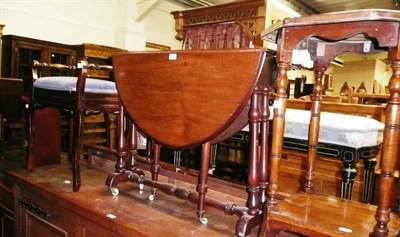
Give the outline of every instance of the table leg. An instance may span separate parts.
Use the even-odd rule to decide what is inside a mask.
[[[273,118],[272,131],[270,162],[270,170],[268,192],[268,199],[266,204],[268,208],[273,208],[277,207],[278,195],[278,177],[282,152],[283,137],[284,131],[285,122],[286,102],[287,98],[286,91],[288,84],[287,72],[289,68],[289,63],[282,61],[278,63],[278,74],[276,80],[275,87],[274,114]]]
[[[197,209],[197,213],[198,217],[201,222],[201,223],[206,224],[207,220],[204,216],[204,212],[205,196],[207,192],[208,187],[207,184],[208,173],[210,157],[211,144],[212,143],[208,142],[202,145],[201,154],[201,162],[200,173],[198,181],[197,190],[199,197],[198,196]]]
[[[257,150],[258,150],[257,144],[259,134],[258,131],[258,127],[261,114],[259,108],[258,109],[259,103],[259,88],[256,88],[253,93],[251,100],[249,115],[250,141],[249,167],[248,180],[248,184],[247,189],[248,193],[248,197],[246,205],[248,208],[248,213],[253,216],[259,212],[259,201],[258,197],[259,191],[259,163],[258,154]]]
[[[307,167],[305,188],[305,192],[310,193],[314,193],[314,186],[315,164],[316,160],[318,143],[320,126],[320,118],[322,101],[322,97],[321,97],[323,89],[322,80],[325,71],[327,67],[323,62],[322,64],[317,61],[314,66],[315,78],[315,82],[313,88],[313,92],[311,112],[308,139],[308,160]]]
[[[267,199],[268,177],[268,154],[269,156],[268,147],[268,141],[269,123],[268,118],[270,117],[269,104],[269,99],[270,87],[265,87],[261,89],[261,130],[260,135],[261,133],[260,140],[261,149],[260,160],[260,197],[259,195],[260,203],[261,210]]]
[[[398,115],[400,108],[400,60],[396,60],[392,62],[393,73],[389,83],[390,96],[386,106],[385,125],[384,131],[380,165],[381,171],[378,188],[378,193],[380,194],[378,202],[378,206],[375,218],[377,222],[371,235],[372,236],[387,236],[389,232],[387,225],[390,220],[390,211],[392,191],[394,182],[394,177],[395,165],[398,156],[400,133],[399,126],[400,128],[400,119]],[[396,57],[397,50],[389,51],[389,58]]]

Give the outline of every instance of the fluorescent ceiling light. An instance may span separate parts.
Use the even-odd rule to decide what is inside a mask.
[[[289,7],[283,3],[285,1],[283,0],[271,0],[271,2],[273,5],[281,10],[286,12],[296,17],[302,16],[301,15],[301,14]]]

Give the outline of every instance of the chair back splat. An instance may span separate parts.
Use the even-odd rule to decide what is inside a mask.
[[[156,188],[168,193],[197,203],[197,214],[202,223],[206,222],[203,209],[205,204],[224,210],[228,214],[235,214],[240,216],[235,233],[241,236],[247,235],[260,219],[262,201],[259,200],[259,185],[267,180],[261,180],[259,161],[257,154],[257,144],[262,144],[266,146],[266,142],[258,141],[259,136],[254,136],[250,142],[253,146],[250,150],[249,198],[245,209],[231,206],[218,200],[204,199],[207,191],[207,177],[210,155],[210,145],[227,138],[240,130],[249,123],[253,134],[258,134],[258,126],[261,122],[261,111],[266,110],[267,105],[262,106],[260,101],[267,101],[269,91],[265,89],[271,86],[274,55],[264,49],[226,49],[224,50],[192,50],[152,52],[139,52],[117,53],[113,55],[114,74],[120,98],[127,113],[138,129],[150,139],[155,141],[154,156],[152,160],[152,180],[148,180],[143,177],[134,169],[127,169],[123,172],[110,175],[106,183],[113,192],[119,182],[128,180],[148,184],[155,187],[150,198],[154,198]],[[158,170],[159,150],[162,145],[176,150],[193,147],[202,146],[200,175],[196,194],[174,187],[169,184],[161,184],[157,182]],[[264,125],[268,122],[264,119]]]

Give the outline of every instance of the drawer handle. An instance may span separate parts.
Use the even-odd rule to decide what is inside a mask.
[[[36,213],[37,214],[42,216],[46,218],[48,218],[50,215],[46,210],[40,207],[32,202],[29,201],[22,197],[20,197],[18,201],[19,205],[24,208]]]

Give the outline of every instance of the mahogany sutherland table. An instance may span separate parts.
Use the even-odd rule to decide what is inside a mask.
[[[116,166],[116,172],[108,177],[106,183],[114,195],[118,193],[117,185],[122,182],[133,181],[152,186],[152,193],[149,199],[153,201],[157,189],[180,198],[196,202],[198,206],[196,211],[199,219],[203,224],[208,223],[203,208],[207,204],[221,210],[230,215],[234,214],[240,216],[235,233],[240,236],[248,235],[254,226],[258,225],[262,215],[261,209],[265,200],[267,176],[267,140],[269,111],[268,106],[268,99],[273,69],[274,54],[264,49],[252,49],[192,50],[152,52],[135,52],[117,53],[113,55],[114,74],[118,91],[124,108],[139,131],[155,142],[152,155],[147,158],[152,161],[151,179],[146,179],[142,171],[136,168],[132,153],[128,160],[122,152]],[[240,130],[249,123],[251,135],[249,153],[248,197],[246,207],[238,207],[233,204],[206,198],[208,173],[210,156],[210,145],[224,140]],[[160,150],[161,146],[178,149],[200,146],[202,147],[200,172],[196,192],[178,188],[172,185],[158,182]],[[135,139],[128,138],[129,147],[135,150]]]
[[[384,50],[388,50],[388,58],[391,63],[393,74],[389,83],[390,96],[388,100],[381,157],[381,173],[378,187],[379,199],[375,217],[377,225],[357,228],[370,228],[370,236],[387,236],[389,232],[388,223],[399,217],[394,214],[391,216],[390,208],[394,179],[394,172],[399,148],[400,122],[400,50],[399,46],[400,12],[396,11],[374,10],[363,10],[359,11],[342,12],[284,19],[284,21],[265,30],[262,34],[263,39],[277,44],[277,51],[278,75],[276,81],[276,95],[274,105],[274,116],[272,132],[270,179],[268,193],[269,197],[266,207],[270,209],[272,214],[275,208],[279,209],[280,204],[277,198],[278,190],[278,179],[280,160],[282,156],[282,145],[285,122],[286,100],[286,90],[288,83],[287,75],[294,49],[308,50],[314,63],[315,81],[313,89],[313,97],[310,122],[308,152],[309,159],[308,164],[305,189],[306,193],[313,193],[313,180],[318,140],[323,86],[322,81],[324,73],[331,61],[337,56],[348,51],[364,55],[373,54]],[[354,232],[359,229],[353,229],[352,236],[367,236],[366,232]],[[400,228],[391,229],[390,235],[398,233]],[[311,232],[315,237],[319,234]],[[328,236],[320,234],[319,236]]]

